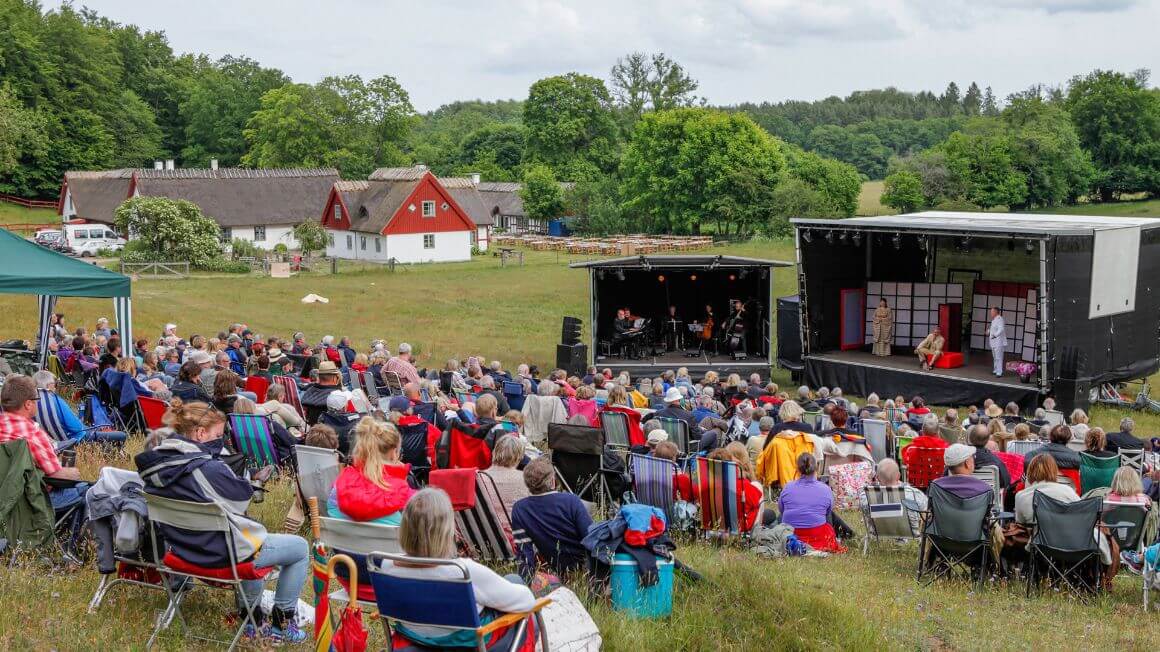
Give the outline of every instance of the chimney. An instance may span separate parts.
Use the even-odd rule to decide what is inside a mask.
[[[175,168],[175,163],[174,159],[167,159],[165,162],[165,169],[168,170],[174,170]]]
[[[425,171],[429,168],[423,163],[415,163],[415,168],[420,171]]]
[[[217,158],[213,158],[211,159],[210,160],[210,169],[215,171],[218,170],[218,160]]]
[[[159,160],[155,160],[153,164],[154,171],[155,170],[162,170],[164,169],[164,165],[163,161]]]
[[[478,186],[481,181],[481,174],[477,172],[472,172],[468,174],[474,186]]]

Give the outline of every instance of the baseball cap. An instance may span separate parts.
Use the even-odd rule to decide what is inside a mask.
[[[944,453],[944,463],[947,468],[951,468],[962,464],[967,460],[974,457],[976,451],[974,447],[963,444],[956,443],[948,447]]]
[[[335,411],[346,411],[347,405],[350,399],[349,395],[344,391],[334,391],[327,396],[326,403],[328,409]]]
[[[411,403],[409,399],[404,396],[393,396],[389,402],[389,411],[396,412],[405,412],[411,408]]]

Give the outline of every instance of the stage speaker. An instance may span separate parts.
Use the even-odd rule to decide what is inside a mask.
[[[1056,409],[1064,413],[1065,415],[1076,409],[1089,410],[1091,403],[1091,384],[1090,379],[1061,379],[1056,380],[1053,384],[1052,393],[1056,400]]]
[[[800,329],[800,303],[797,296],[777,298],[777,367],[798,371],[803,369]]]
[[[563,319],[562,330],[561,344],[569,346],[579,344],[580,340],[582,324],[582,320],[578,318],[565,316]]]
[[[556,363],[556,367],[565,370],[571,375],[584,376],[587,367],[588,347],[583,344],[577,344],[569,345],[561,344],[557,346]]]

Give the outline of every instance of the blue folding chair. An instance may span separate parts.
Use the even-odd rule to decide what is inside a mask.
[[[551,600],[547,598],[539,599],[530,611],[500,615],[484,623],[476,601],[469,571],[458,560],[411,557],[399,554],[372,552],[367,557],[369,574],[387,640],[394,641],[397,635],[423,649],[431,646],[446,647],[453,640],[452,647],[475,647],[479,652],[517,649],[528,634],[528,623],[533,621],[543,650],[550,650],[548,638],[541,611]],[[383,568],[383,561],[423,567],[450,567],[456,571],[454,578],[416,578],[395,576]],[[411,627],[441,627],[449,631],[437,641],[414,633]],[[493,635],[503,630],[500,640],[493,640]],[[399,649],[389,643],[388,648]]]
[[[679,469],[674,462],[660,458],[635,454],[630,454],[629,459],[635,498],[638,503],[655,507],[663,511],[671,523],[673,519],[674,493],[674,477]]]
[[[522,383],[508,381],[504,381],[502,385],[502,392],[509,405],[510,409],[515,410],[521,410],[525,402],[525,397]]]

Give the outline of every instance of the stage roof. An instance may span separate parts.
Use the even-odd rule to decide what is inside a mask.
[[[664,267],[723,268],[754,267],[788,267],[793,264],[784,261],[720,255],[641,255],[617,258],[573,263],[569,267],[576,268],[646,269]]]
[[[1119,217],[1045,214],[927,211],[900,215],[841,219],[812,219],[798,218],[790,220],[796,227],[839,228],[898,231],[942,232],[990,234],[1051,236],[1056,235],[1093,235],[1096,231],[1135,227],[1146,229],[1160,227],[1160,219],[1141,217]]]

